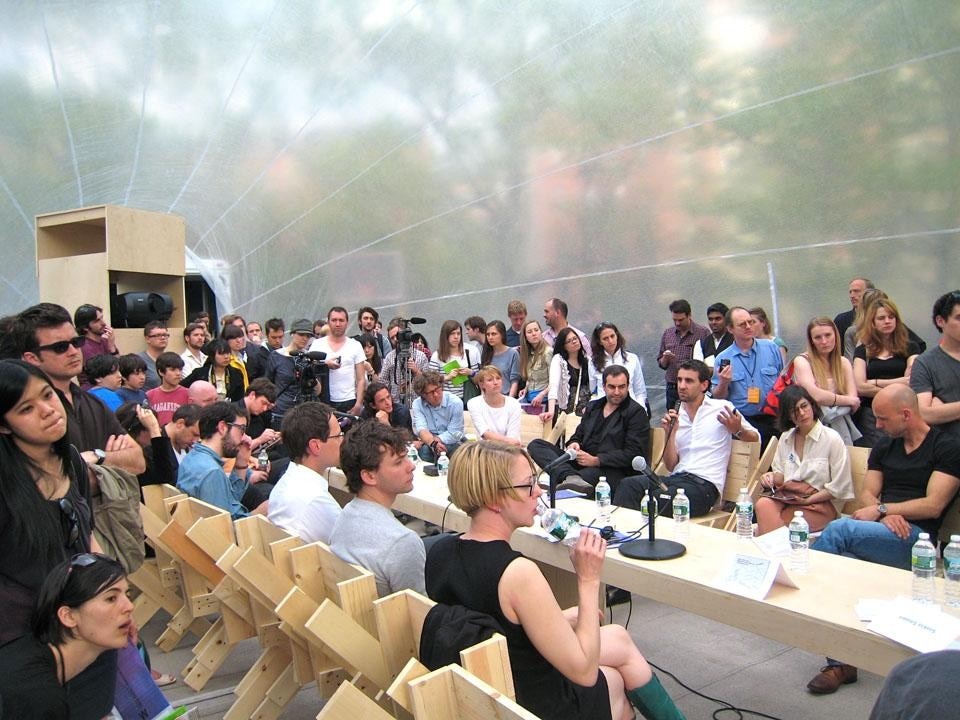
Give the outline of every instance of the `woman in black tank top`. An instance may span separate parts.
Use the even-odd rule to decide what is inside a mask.
[[[506,633],[518,703],[540,716],[554,718],[634,718],[633,704],[647,718],[669,720],[683,718],[626,631],[619,625],[600,626],[599,596],[600,572],[607,544],[594,532],[584,531],[570,555],[578,578],[579,606],[562,611],[538,566],[510,548],[509,540],[515,529],[532,525],[542,491],[537,482],[534,466],[524,449],[494,441],[481,441],[463,445],[451,460],[448,481],[452,501],[472,518],[470,529],[461,536],[450,536],[433,545],[426,562],[426,589],[433,600],[452,605],[461,605],[493,616]]]

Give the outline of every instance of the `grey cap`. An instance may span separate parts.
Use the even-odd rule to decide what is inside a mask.
[[[292,323],[290,333],[296,333],[309,334],[310,336],[314,336],[313,327],[313,321],[306,319],[298,319]]]

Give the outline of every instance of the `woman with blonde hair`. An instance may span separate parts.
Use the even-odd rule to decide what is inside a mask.
[[[469,530],[462,535],[443,536],[428,553],[425,570],[427,593],[437,602],[461,606],[490,615],[502,626],[507,641],[518,703],[536,715],[555,719],[634,718],[633,704],[647,719],[676,720],[683,718],[627,632],[619,625],[600,626],[599,587],[606,542],[590,530],[582,531],[570,555],[577,578],[579,606],[562,611],[538,566],[511,548],[508,542],[516,529],[532,525],[542,493],[531,458],[523,449],[497,442],[481,441],[462,446],[451,460],[448,482],[452,502],[471,517]]]
[[[520,374],[525,383],[524,390],[520,398],[521,402],[526,402],[535,407],[540,408],[546,398],[546,393],[549,383],[549,373],[553,350],[543,337],[539,320],[530,320],[523,325],[520,346]]]
[[[838,432],[848,446],[860,438],[861,434],[850,417],[861,407],[851,363],[842,355],[837,327],[829,317],[822,316],[811,319],[807,327],[807,351],[793,359],[794,383],[806,389],[823,411],[823,422]]]
[[[477,437],[481,439],[501,441],[517,445],[521,444],[520,434],[521,410],[519,401],[502,393],[504,380],[502,372],[494,365],[486,365],[476,374],[475,380],[482,394],[468,401],[467,407],[476,430]]]
[[[872,400],[881,388],[894,384],[908,384],[912,364],[921,351],[918,345],[909,339],[906,327],[902,321],[896,304],[888,298],[880,298],[871,303],[865,314],[863,328],[860,335],[860,344],[856,347],[853,364],[854,375],[862,402],[858,425],[864,437],[858,444],[871,448],[883,435],[876,429],[876,420],[872,410]]]

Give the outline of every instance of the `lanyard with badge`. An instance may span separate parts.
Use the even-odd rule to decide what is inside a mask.
[[[749,377],[750,383],[755,383],[754,375],[757,368],[757,364],[759,360],[759,355],[754,353],[755,345],[751,349],[750,353],[755,355],[752,368],[748,368],[743,358],[743,355],[739,353],[735,356],[739,361],[744,371]],[[761,402],[761,389],[758,384],[751,384],[747,386],[746,401],[749,404],[756,404]]]

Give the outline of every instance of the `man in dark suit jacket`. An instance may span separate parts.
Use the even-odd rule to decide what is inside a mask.
[[[605,397],[591,402],[586,407],[580,425],[566,445],[567,450],[574,449],[577,453],[576,460],[562,463],[550,471],[558,486],[568,486],[574,489],[592,492],[601,476],[606,477],[614,492],[621,478],[632,472],[632,460],[637,456],[646,454],[649,443],[649,418],[644,408],[629,396],[629,373],[622,365],[608,365],[602,375]],[[564,453],[556,446],[540,438],[529,443],[528,450],[531,456],[540,467],[545,467]]]

